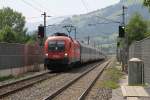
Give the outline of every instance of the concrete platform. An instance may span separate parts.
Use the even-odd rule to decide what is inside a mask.
[[[127,100],[140,100],[136,97],[128,97]]]
[[[149,97],[149,95],[142,86],[121,86],[122,93],[124,97]]]
[[[128,86],[128,76],[126,73],[120,80],[119,82],[120,88],[118,88],[114,90],[113,89],[112,99],[110,100],[150,100],[150,87],[142,87],[143,90],[142,91],[145,91],[147,93],[146,96],[134,96],[136,97],[128,96],[123,96],[122,90],[121,87],[124,86],[124,87]],[[149,96],[147,96],[148,93]],[[139,92],[141,93],[141,91]]]

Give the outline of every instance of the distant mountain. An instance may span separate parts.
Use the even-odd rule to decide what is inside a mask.
[[[55,24],[55,25],[47,27],[47,33],[46,31],[47,36],[48,36],[56,32],[63,32],[67,33],[67,30],[62,26],[67,25],[71,25],[69,24],[76,26],[77,32],[77,39],[80,40],[87,42],[87,36],[91,36],[90,37],[91,44],[102,44],[106,47],[105,43],[106,44],[111,44],[106,46],[109,48],[112,46],[115,48],[116,44],[116,38],[118,35],[118,27],[122,21],[122,6],[124,5],[128,8],[126,9],[125,10],[125,15],[126,23],[128,22],[132,15],[136,12],[140,13],[145,19],[149,19],[150,21],[150,13],[147,8],[143,6],[143,0],[119,0],[121,1],[116,4],[112,5],[105,8],[94,11],[86,14],[76,15],[59,18],[52,19],[47,21],[47,25],[50,24]],[[35,30],[39,24],[43,23],[44,22],[41,22],[37,23],[27,23],[27,25],[26,25],[29,29],[30,30]],[[72,37],[74,37],[74,31],[72,31],[71,34]],[[116,22],[121,22],[119,23],[114,23]],[[111,20],[106,20],[106,19],[110,19]],[[114,50],[115,52],[115,49],[113,49]],[[110,51],[112,51],[111,49]]]
[[[105,52],[106,51],[109,49],[109,51],[111,52],[115,52],[116,42],[116,38],[118,35],[118,27],[122,21],[122,6],[124,5],[128,8],[126,9],[125,10],[125,15],[126,23],[128,22],[132,15],[136,12],[140,13],[145,19],[149,19],[150,21],[150,13],[147,8],[143,6],[143,0],[119,0],[121,1],[116,4],[112,5],[105,8],[94,11],[86,14],[76,15],[71,16],[67,17],[52,19],[48,21],[47,20],[48,24],[55,24],[55,25],[47,27],[47,33],[46,31],[47,36],[56,32],[63,32],[67,33],[67,30],[62,26],[67,25],[71,25],[69,24],[76,26],[77,32],[77,39],[80,40],[87,42],[87,36],[90,36],[90,43],[94,45],[97,44],[99,44],[99,46],[103,46]],[[31,23],[27,24],[28,27],[33,30],[33,29],[35,30],[38,25],[43,22],[39,22],[41,23]],[[74,31],[72,31],[71,34],[72,37],[74,37]],[[119,23],[114,23],[116,22],[121,22]],[[114,49],[110,49],[108,48],[112,48]],[[109,19],[111,20],[108,20]]]
[[[122,8],[124,4],[127,8],[126,10],[125,8],[125,16],[126,24],[134,13],[139,13],[146,19],[150,20],[150,13],[147,8],[143,6],[143,0],[119,0],[121,1],[116,4],[112,5],[105,8],[94,11],[86,14],[76,15],[73,16],[65,19],[59,24],[54,26],[51,26],[47,28],[47,36],[53,33],[58,32],[63,32],[67,33],[67,30],[62,26],[67,25],[71,25],[69,24],[76,26],[77,30],[77,38],[79,41],[81,40],[85,42],[86,44],[87,40],[87,36],[90,36],[90,43],[91,45],[95,45],[100,48],[102,47],[102,50],[107,52],[108,53],[115,53],[116,51],[116,41],[118,34],[118,27],[122,22]],[[74,31],[72,31],[71,34],[72,37],[74,37]],[[119,22],[121,23],[116,23]]]
[[[132,15],[136,12],[140,13],[145,19],[150,19],[150,14],[147,8],[143,6],[142,2],[144,1],[142,0],[120,0],[120,2],[116,4],[112,5],[102,9],[85,14],[79,15],[75,15],[66,19],[65,19],[60,23],[61,25],[52,26],[47,29],[47,35],[51,34],[55,32],[68,32],[63,28],[62,27],[63,25],[67,25],[71,24],[75,26],[76,26],[77,30],[77,37],[80,38],[90,36],[94,38],[95,35],[95,38],[107,35],[109,36],[113,34],[118,32],[118,29],[119,23],[114,23],[114,21],[121,22],[122,22],[122,7],[124,4],[127,8],[125,11],[126,24],[128,22]],[[72,30],[72,36],[74,36],[74,32]],[[107,19],[112,19],[110,20],[105,20]]]

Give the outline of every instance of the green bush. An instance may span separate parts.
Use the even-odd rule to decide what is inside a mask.
[[[99,87],[105,88],[109,88],[114,89],[118,88],[119,86],[118,82],[121,77],[122,77],[123,74],[120,69],[119,71],[118,69],[114,67],[112,68],[107,68],[109,69],[105,70],[104,81],[99,82]]]
[[[0,82],[14,78],[14,76],[10,75],[8,76],[0,77]]]

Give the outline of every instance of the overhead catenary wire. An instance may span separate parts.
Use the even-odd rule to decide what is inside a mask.
[[[117,24],[119,23],[109,22],[97,22],[99,23],[89,24],[87,25],[92,26],[99,24],[103,24],[101,25],[106,24]]]
[[[51,14],[52,12],[55,16],[55,13],[50,10],[50,9],[39,3],[34,0],[30,0],[35,3],[37,3],[35,4],[45,9],[42,10],[45,10]]]
[[[100,34],[96,35],[92,36],[94,35],[89,36],[86,36],[78,38],[76,39],[84,39],[90,37],[90,38],[94,38],[99,36],[103,36]],[[101,31],[100,33],[106,34],[110,34],[112,33],[104,32]]]
[[[88,12],[88,8],[84,0],[81,0],[82,3],[87,12]]]
[[[101,16],[95,16],[102,19],[103,19],[107,21],[110,21],[114,23],[121,23],[121,22],[111,19]]]
[[[40,8],[36,7],[32,4],[24,0],[20,0],[26,4],[39,12],[43,12]]]
[[[36,16],[38,17],[26,17],[26,19],[32,19],[41,18],[41,16]]]

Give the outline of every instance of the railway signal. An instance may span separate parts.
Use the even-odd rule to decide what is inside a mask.
[[[117,42],[117,47],[120,47],[120,42]]]
[[[44,33],[45,35],[44,31],[45,33],[44,29],[44,26],[40,25],[39,27],[38,25],[38,38],[44,38]]]
[[[123,26],[119,26],[119,36],[120,38],[124,38],[125,36],[125,27]]]

